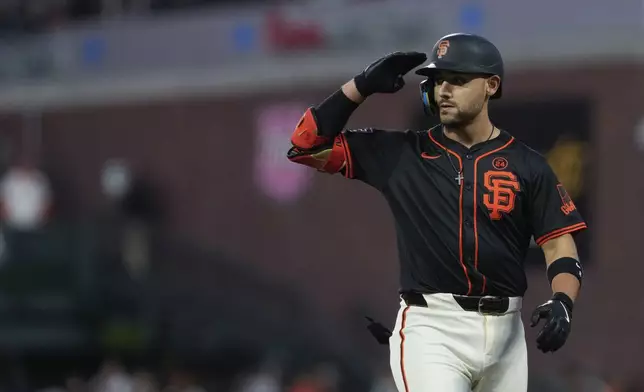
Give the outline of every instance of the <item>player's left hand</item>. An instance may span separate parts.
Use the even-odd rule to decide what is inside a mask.
[[[539,323],[541,319],[547,320],[539,333],[536,340],[538,349],[545,353],[550,352],[555,352],[563,346],[569,336],[571,329],[571,323],[572,309],[562,301],[554,297],[536,308],[533,313],[531,319],[531,327],[535,327]]]

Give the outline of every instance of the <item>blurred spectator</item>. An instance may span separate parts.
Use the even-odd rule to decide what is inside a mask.
[[[125,370],[121,363],[115,360],[106,360],[102,365],[98,373],[92,381],[91,388],[92,392],[135,392],[133,379]]]
[[[129,191],[131,189],[132,177],[131,169],[126,161],[119,159],[110,159],[104,163],[101,175],[101,184],[103,193],[108,199],[116,201],[122,200]]]
[[[0,221],[2,225],[0,232],[0,258],[3,262],[10,259],[23,261],[37,258],[33,241],[38,239],[39,230],[43,228],[49,220],[53,202],[53,195],[50,181],[47,175],[27,160],[23,160],[18,164],[10,165],[0,180]]]
[[[150,261],[149,252],[150,230],[160,217],[160,209],[157,203],[157,194],[143,178],[135,173],[127,162],[123,160],[110,160],[105,163],[101,180],[104,193],[113,207],[107,214],[116,221],[114,229],[119,233],[117,242],[123,264],[132,278],[139,278],[145,275],[148,270]],[[108,244],[110,248],[115,244]]]
[[[32,165],[28,164],[11,166],[0,181],[0,202],[2,206],[2,215],[3,221],[9,228],[21,231],[29,231],[39,229],[46,223],[52,202],[52,194],[49,179],[44,173]]]
[[[283,390],[282,383],[283,370],[281,364],[277,358],[268,358],[260,365],[256,372],[249,375],[243,378],[237,392],[280,392]]]
[[[149,372],[145,371],[138,371],[133,374],[133,388],[134,392],[159,392],[159,387],[155,378],[154,375]]]

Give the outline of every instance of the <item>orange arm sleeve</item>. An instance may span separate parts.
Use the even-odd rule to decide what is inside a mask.
[[[342,171],[348,176],[350,172],[348,163],[350,163],[349,152],[345,136],[342,134],[337,135],[332,141],[330,138],[323,137],[318,134],[318,127],[313,110],[310,107],[304,114],[298,123],[291,137],[291,142],[292,146],[289,150],[287,155],[288,159],[295,163],[302,164],[314,168],[319,171],[332,174]]]

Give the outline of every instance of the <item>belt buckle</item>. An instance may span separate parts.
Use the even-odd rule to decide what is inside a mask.
[[[498,310],[492,310],[484,312],[482,310],[483,302],[486,301],[495,301],[499,302],[503,300],[503,298],[495,297],[480,297],[478,303],[478,313],[481,315],[501,315],[506,313]]]
[[[483,313],[481,309],[483,304],[483,299],[484,301],[485,297],[480,297],[478,301],[478,306],[477,311],[479,315],[485,315],[485,313]]]

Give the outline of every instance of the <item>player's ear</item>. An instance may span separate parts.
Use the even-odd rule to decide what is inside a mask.
[[[489,77],[486,81],[486,85],[487,95],[489,96],[493,96],[496,92],[498,89],[500,85],[500,77],[496,75]]]

